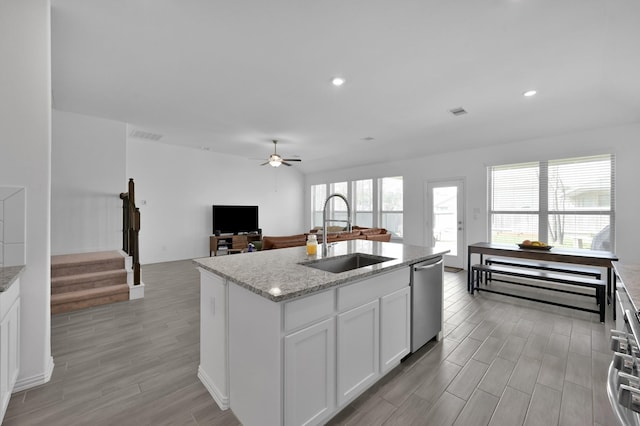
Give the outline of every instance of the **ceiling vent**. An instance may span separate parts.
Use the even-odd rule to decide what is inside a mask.
[[[450,111],[454,116],[458,116],[462,115],[467,114],[467,112],[464,108],[460,107],[456,107],[458,108],[451,109]]]
[[[137,130],[133,130],[130,132],[130,136],[134,138],[157,141],[161,139],[163,135]]]

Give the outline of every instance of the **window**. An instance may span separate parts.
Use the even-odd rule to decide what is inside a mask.
[[[354,224],[364,227],[373,227],[373,179],[368,179],[366,180],[360,180],[353,182],[353,200],[354,220]]]
[[[328,217],[338,220],[343,220],[346,222],[344,223],[337,222],[329,224],[329,226],[341,226],[346,227],[347,213],[347,207],[344,201],[337,197],[333,197],[330,202],[329,214]],[[330,184],[330,194],[339,194],[344,196],[348,201],[349,197],[348,186],[348,182],[339,182]]]
[[[380,198],[380,226],[385,228],[396,236],[402,238],[403,234],[403,178],[401,177],[392,177],[382,178],[379,180]]]
[[[319,185],[311,185],[311,200],[312,222],[312,227],[321,227],[322,225],[323,206],[327,196],[326,191],[326,184],[321,184]]]
[[[344,195],[349,201],[352,211],[353,225],[365,227],[384,227],[393,234],[393,238],[402,238],[403,232],[403,177],[388,177],[377,179],[367,179],[315,185],[311,185],[311,197],[312,227],[321,227],[324,202],[329,194],[338,193]],[[347,216],[346,205],[338,198],[333,198],[330,202],[328,210],[328,217],[344,220]],[[341,223],[332,223],[333,227]]]
[[[489,190],[489,233],[491,242],[504,243],[517,243],[526,239],[543,241],[554,246],[569,247],[608,251],[614,249],[615,211],[614,169],[615,163],[613,155],[594,156],[490,167],[488,172]]]

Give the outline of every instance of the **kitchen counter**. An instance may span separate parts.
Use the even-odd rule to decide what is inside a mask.
[[[23,265],[16,266],[0,267],[0,292],[4,292],[7,291],[20,275],[26,266]]]
[[[302,265],[299,263],[322,259],[321,246],[318,247],[318,255],[308,256],[305,247],[295,247],[214,257],[195,259],[194,263],[200,267],[239,285],[274,302],[280,302],[311,294],[326,289],[362,279],[381,273],[397,269],[435,257],[441,256],[448,251],[398,243],[391,243],[363,240],[352,240],[336,243],[330,247],[328,257],[332,257],[355,253],[360,253],[393,258],[393,260],[340,273],[327,272]]]
[[[620,278],[634,307],[636,314],[640,309],[640,264],[627,264],[620,262],[614,262],[614,268],[616,273]]]
[[[243,425],[278,426],[323,424],[398,365],[411,349],[411,265],[431,260],[442,269],[440,261],[445,251],[405,244],[360,240],[351,240],[331,245],[327,259],[356,253],[393,259],[335,274],[300,264],[324,259],[319,248],[319,255],[307,256],[305,246],[198,259],[193,259],[200,271],[200,361],[198,377],[221,409],[230,408]],[[439,337],[442,329],[442,274],[439,279],[430,281],[425,289],[434,303],[419,308],[431,311],[424,327]]]

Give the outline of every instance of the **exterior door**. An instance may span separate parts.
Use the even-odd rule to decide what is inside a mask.
[[[426,232],[425,241],[428,246],[451,251],[444,258],[445,266],[456,268],[464,268],[464,262],[465,226],[464,221],[464,179],[442,181],[428,181],[426,185],[425,207],[426,217],[425,228]]]

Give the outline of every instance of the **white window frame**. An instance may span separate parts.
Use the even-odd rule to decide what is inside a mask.
[[[549,186],[549,163],[555,161],[573,160],[571,158],[546,160],[537,162],[539,171],[538,184],[538,210],[493,210],[492,202],[493,198],[492,189],[492,169],[499,166],[489,166],[487,170],[487,182],[488,186],[487,190],[488,230],[488,241],[491,241],[493,233],[492,231],[493,215],[516,215],[521,214],[538,216],[538,240],[546,242],[549,231],[549,217],[555,215],[596,216],[609,216],[609,231],[610,237],[611,251],[615,251],[615,154],[607,154],[602,155],[589,157],[584,157],[584,159],[602,157],[602,158],[609,157],[611,168],[610,206],[608,210],[551,210],[549,207],[548,190]],[[576,160],[582,158],[576,156]],[[513,164],[514,167],[520,164]]]
[[[381,219],[382,213],[388,213],[401,214],[404,223],[404,204],[402,210],[398,211],[388,211],[383,212],[381,209],[381,193],[382,188],[381,183],[382,179],[394,177],[399,178],[403,178],[403,176],[387,176],[379,178],[368,178],[312,185],[310,186],[311,210],[310,222],[312,227],[322,226],[322,224],[316,224],[314,220],[315,218],[315,213],[322,212],[322,206],[314,206],[315,187],[325,186],[326,197],[334,193],[334,185],[347,182],[348,193],[343,195],[347,198],[352,209],[352,219],[355,219],[356,208],[355,197],[355,185],[357,181],[372,180],[372,204],[373,208],[372,215],[372,227],[381,227]],[[327,213],[327,217],[335,217],[335,213],[333,203],[330,203]],[[392,240],[397,241],[402,241],[402,237],[392,233]],[[369,213],[369,211],[358,211],[361,213]],[[352,225],[358,225],[356,222]],[[320,210],[313,210],[317,208]]]

